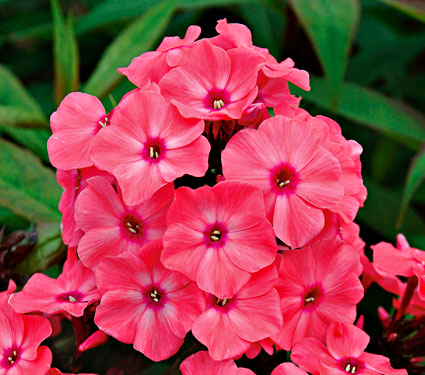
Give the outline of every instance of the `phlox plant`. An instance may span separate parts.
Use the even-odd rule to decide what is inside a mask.
[[[51,117],[52,135],[47,144],[50,160],[57,169],[57,180],[64,190],[59,207],[62,214],[62,236],[69,253],[58,279],[35,273],[18,293],[13,282],[0,296],[0,375],[49,375],[86,371],[79,359],[83,356],[102,356],[102,348],[119,343],[144,358],[142,371],[160,361],[167,361],[166,371],[156,373],[194,375],[294,374],[335,375],[401,375],[422,373],[425,348],[425,252],[412,248],[401,234],[397,239],[397,248],[384,242],[373,246],[373,263],[364,254],[365,245],[353,220],[368,195],[362,180],[359,143],[345,139],[337,122],[325,116],[313,116],[299,107],[301,99],[291,94],[288,82],[310,91],[308,72],[296,68],[290,58],[279,62],[265,49],[254,46],[247,26],[218,20],[215,37],[199,39],[201,28],[190,25],[184,38],[166,36],[156,51],[136,56],[129,66],[118,70],[138,87],[127,93],[108,114],[98,98],[78,91],[68,94]],[[373,281],[395,296],[393,314],[378,310],[383,329],[382,354],[366,351],[370,337],[363,329],[365,317],[357,315],[357,306]],[[54,345],[57,337],[70,336],[71,322],[75,338],[74,353],[64,353]],[[123,364],[109,368],[107,374],[132,374]]]

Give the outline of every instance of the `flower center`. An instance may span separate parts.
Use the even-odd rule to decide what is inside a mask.
[[[210,239],[214,242],[215,242],[219,241],[221,237],[221,233],[220,230],[216,229],[214,230],[210,233]]]
[[[150,163],[157,163],[161,160],[162,160],[166,152],[165,144],[164,141],[158,138],[154,138],[156,139],[150,139],[144,143],[144,147],[142,151],[142,158]]]
[[[17,360],[18,356],[18,351],[16,350],[15,350],[11,351],[11,352],[7,358],[8,361],[10,365],[13,365],[16,360]]]
[[[149,157],[152,159],[158,159],[160,154],[160,148],[156,145],[154,145],[149,147]]]
[[[221,99],[217,99],[219,100],[214,100],[213,103],[213,108],[216,109],[221,109],[225,104],[223,100]]]
[[[221,299],[217,298],[216,303],[219,306],[225,306],[227,304],[228,300],[229,299]]]
[[[72,291],[70,292],[64,293],[58,296],[57,299],[62,302],[67,302],[76,303],[81,301],[83,297],[83,296],[80,292],[76,291]]]
[[[294,192],[298,182],[298,178],[297,174],[295,170],[291,165],[287,164],[283,164],[271,170],[271,181],[272,189],[276,191],[279,194],[286,194]]]
[[[107,126],[108,124],[109,126],[109,121],[108,117],[104,116],[106,117],[101,118],[98,122],[99,124],[102,128]]]
[[[142,235],[143,229],[143,222],[137,218],[130,214],[126,214],[122,220],[122,226],[127,235],[131,238],[138,237]]]
[[[303,304],[304,308],[312,308],[318,304],[322,298],[323,297],[323,293],[321,287],[317,285],[316,285],[307,289],[302,298],[303,300]]]
[[[360,372],[364,367],[362,363],[362,362],[355,358],[343,358],[340,362],[339,364],[341,369],[348,374],[359,374]]]
[[[216,223],[207,227],[205,231],[204,230],[204,235],[205,243],[207,247],[220,247],[224,245],[226,241],[228,232],[225,226],[224,226],[220,223]]]
[[[151,299],[156,303],[160,301],[160,296],[159,292],[155,289],[151,291],[149,295],[150,295]]]

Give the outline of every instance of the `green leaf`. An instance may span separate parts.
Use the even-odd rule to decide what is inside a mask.
[[[393,242],[398,233],[404,233],[412,246],[421,248],[425,248],[425,223],[421,216],[416,211],[411,208],[407,208],[406,214],[406,218],[401,228],[396,229],[397,215],[399,211],[401,200],[400,194],[382,186],[371,180],[365,179],[364,182],[368,190],[368,198],[366,199],[365,206],[359,210],[357,217],[362,223]]]
[[[338,105],[338,100],[348,59],[348,55],[350,48],[360,16],[360,8],[358,0],[290,0],[289,2],[304,28],[307,34],[312,42],[322,66],[327,80],[328,90],[331,95],[331,107],[335,110]]]
[[[270,0],[177,0],[177,4],[180,9],[189,8],[199,8],[210,7],[227,6],[243,4],[250,4],[254,3],[261,4],[268,4],[272,5],[274,1]]]
[[[425,178],[425,145],[420,152],[413,158],[410,166],[408,172],[403,194],[398,222],[398,226],[402,225],[406,212],[406,210],[416,190]]]
[[[425,22],[425,2],[422,0],[379,0],[401,11],[410,16],[415,18],[420,21]]]
[[[128,26],[124,31],[119,34],[109,46],[100,60],[93,73],[90,77],[84,89],[85,92],[100,97],[104,97],[118,84],[122,77],[116,70],[120,67],[128,66],[132,59],[137,56],[153,47],[163,33],[169,22],[175,10],[174,1],[170,0],[160,2],[155,6],[146,11],[143,15]]]
[[[135,18],[154,5],[159,1],[155,0],[143,0],[133,1],[111,0],[102,2],[85,15],[83,16],[77,21],[75,30],[78,35],[94,29],[102,27],[120,21]]]
[[[23,128],[10,126],[0,125],[0,134],[4,134],[10,137],[28,149],[33,152],[42,159],[45,163],[50,163],[47,150],[47,141],[51,134],[50,130],[42,129],[37,129]]]
[[[62,241],[60,227],[59,223],[40,223],[36,225],[37,237],[37,244],[33,250],[16,268],[19,271],[26,274],[32,274],[36,272],[40,272],[45,270],[54,263],[54,262],[66,249]]]
[[[425,139],[425,120],[422,114],[402,102],[383,95],[371,89],[362,87],[352,83],[345,82],[342,87],[339,106],[336,112],[337,114],[377,131],[414,150],[418,150]],[[306,92],[292,85],[291,91],[298,95],[302,95],[304,99],[328,110],[332,110],[332,95],[325,81],[321,78],[310,76],[311,82],[311,92]]]
[[[43,166],[38,158],[28,151],[22,149],[4,140],[0,139],[0,205],[21,216],[30,221],[39,222],[58,222],[62,219],[57,207],[61,194],[61,189],[57,183],[54,172],[50,169]]]
[[[10,70],[5,67],[0,65],[0,123],[11,125],[32,126],[48,126],[48,122],[36,100],[30,95],[19,80]]]
[[[56,102],[58,105],[65,95],[78,89],[79,85],[79,61],[77,41],[76,40],[73,27],[73,20],[71,15],[65,20],[59,5],[58,0],[51,0],[51,4],[53,20],[54,57],[55,79],[55,96]]]

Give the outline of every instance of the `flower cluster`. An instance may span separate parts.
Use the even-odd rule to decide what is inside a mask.
[[[338,123],[324,116],[313,116],[298,107],[301,100],[290,93],[289,82],[309,91],[309,73],[295,68],[291,58],[278,63],[266,50],[253,45],[248,27],[219,20],[216,37],[198,40],[201,30],[196,26],[189,27],[184,38],[166,37],[156,51],[137,56],[128,67],[118,70],[138,87],[125,95],[116,107],[108,114],[98,98],[78,92],[67,95],[51,118],[52,135],[47,143],[51,164],[58,169],[57,178],[64,190],[59,208],[63,215],[63,240],[68,246],[68,256],[61,275],[55,280],[41,274],[34,274],[20,293],[3,295],[0,319],[2,329],[0,374],[46,374],[51,364],[50,350],[38,344],[52,333],[46,318],[25,313],[59,314],[75,324],[77,355],[112,338],[130,345],[153,361],[165,360],[178,352],[188,332],[207,349],[184,358],[180,368],[183,375],[212,374],[254,374],[251,370],[237,366],[234,361],[244,355],[252,359],[263,349],[271,355],[276,350],[292,351],[291,362],[280,364],[271,375],[298,374],[407,374],[405,370],[394,370],[386,357],[364,352],[370,337],[354,324],[357,306],[365,292],[359,276],[370,267],[354,219],[367,194],[361,177],[360,144],[344,138]],[[376,274],[390,273],[420,279],[417,299],[425,298],[424,254],[409,248],[398,252],[383,245],[375,245]],[[86,317],[94,314],[95,331]],[[47,374],[60,374],[56,368]],[[399,292],[406,287],[400,281]],[[29,361],[34,370],[27,371]]]

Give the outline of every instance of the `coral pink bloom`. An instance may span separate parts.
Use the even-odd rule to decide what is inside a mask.
[[[63,271],[57,279],[53,279],[43,274],[39,273],[34,274],[29,280],[21,292],[11,295],[10,302],[15,311],[23,313],[30,312],[39,311],[50,314],[66,312],[73,316],[79,317],[83,315],[85,308],[90,304],[100,299],[96,284],[94,273],[89,269],[83,266],[77,258],[74,250],[70,249],[68,252],[68,258],[64,265]]]
[[[337,159],[323,147],[327,141],[328,131],[325,125],[319,123],[315,126],[289,119],[283,116],[276,116],[263,122],[257,130],[251,129],[244,129],[233,136],[222,153],[223,176],[227,179],[240,179],[251,183],[261,188],[264,196],[267,216],[272,223],[276,234],[284,243],[293,247],[303,246],[321,231],[324,226],[324,210],[336,204],[342,197],[344,190],[340,180],[341,168]]]
[[[65,170],[89,167],[93,165],[91,158],[91,152],[94,139],[99,130],[107,124],[108,120],[103,106],[99,99],[91,95],[79,92],[74,92],[67,95],[63,100],[56,111],[51,116],[50,121],[53,135],[48,140],[47,145],[50,161],[54,167]]]
[[[68,170],[62,170],[58,169],[56,177],[59,184],[64,190],[59,205],[59,210],[62,214],[62,238],[65,244],[71,247],[76,247],[83,233],[76,225],[74,217],[74,211],[75,201],[80,192],[84,190],[87,185],[86,180],[94,176],[105,176],[111,183],[115,182],[115,178],[105,171],[101,171],[94,167],[88,167],[88,168]]]
[[[410,247],[405,237],[401,233],[397,237],[397,246],[396,248],[389,243],[381,242],[371,247],[373,251],[373,263],[377,271],[381,270],[390,274],[408,277],[417,276],[419,281],[418,289],[420,298],[425,299],[425,251]]]
[[[305,371],[296,366],[292,363],[288,362],[281,364],[274,369],[271,375],[308,375]]]
[[[318,340],[314,338],[307,338],[294,346],[291,356],[291,360],[302,368],[314,375],[345,375],[349,374],[366,375],[407,375],[407,371],[393,369],[388,358],[383,356],[364,352],[370,340],[369,336],[359,328],[353,325],[339,322],[333,322],[328,329],[326,337],[326,347]]]
[[[166,228],[165,222],[167,210],[174,197],[174,189],[173,184],[168,184],[161,188],[149,199],[135,206],[126,206],[120,195],[104,177],[95,177],[87,181],[88,186],[79,196],[75,205],[75,219],[79,228],[85,232],[78,245],[78,255],[85,266],[95,269],[102,258],[108,255],[115,256],[127,250],[136,251],[143,245],[150,241],[162,238]]]
[[[96,138],[93,151],[93,159],[97,167],[108,171],[116,177],[122,190],[124,202],[128,205],[135,205],[149,198],[161,187],[177,178],[187,174],[198,177],[203,176],[208,168],[208,157],[210,146],[207,140],[201,135],[204,128],[203,120],[184,119],[172,105],[166,103],[163,97],[152,90],[146,91],[141,90],[129,96],[116,107],[111,121],[111,125],[101,130]]]
[[[175,105],[183,116],[189,118],[193,117],[208,120],[236,119],[240,118],[243,112],[254,100],[257,94],[256,82],[258,71],[263,60],[262,56],[253,50],[246,48],[237,48],[226,51],[219,47],[212,45],[210,41],[204,39],[196,43],[187,53],[178,67],[172,70],[163,77],[159,84],[163,95]]]
[[[297,250],[285,251],[279,270],[279,278],[276,288],[280,296],[284,324],[280,333],[272,338],[283,349],[288,350],[297,342],[306,337],[314,337],[322,341],[325,340],[326,332],[332,321],[337,320],[348,323],[352,323],[356,316],[356,304],[363,298],[363,288],[357,276],[359,263],[358,257],[352,249],[342,241],[336,240],[318,242],[313,245]]]
[[[78,349],[81,353],[82,352],[95,348],[104,344],[108,341],[109,337],[109,336],[104,333],[103,331],[97,330],[79,345]]]
[[[51,368],[47,373],[46,375],[96,375],[98,374],[88,373],[77,373],[79,374],[71,373],[63,373],[56,368]]]
[[[7,291],[0,293],[0,375],[44,375],[50,367],[52,359],[52,355],[49,349],[45,346],[39,346],[41,342],[50,336],[52,329],[47,319],[41,316],[32,315],[28,316],[16,313],[7,302],[11,293],[15,290],[16,286],[11,280]]]
[[[252,344],[250,348],[244,353],[246,357],[250,359],[254,358],[259,354],[263,348],[265,352],[270,355],[273,355],[275,342],[271,339],[270,338],[266,338],[266,339],[261,340]]]
[[[251,348],[252,343],[266,338],[279,332],[282,322],[282,315],[280,310],[278,293],[273,287],[276,282],[277,274],[274,264],[252,275],[250,281],[237,293],[232,298],[221,299],[209,294],[207,310],[194,322],[192,330],[193,335],[208,348],[210,356],[215,360],[221,360],[238,357]]]
[[[339,161],[341,168],[341,180],[344,190],[344,195],[335,205],[329,208],[330,211],[337,213],[347,222],[353,221],[359,209],[363,204],[367,195],[367,191],[362,181],[360,155],[362,152],[362,147],[356,142],[352,140],[346,140],[342,135],[340,126],[330,118],[323,116],[312,117],[306,110],[299,108],[292,108],[286,102],[281,102],[275,108],[275,114],[280,114],[290,118],[310,124],[310,126],[327,126],[329,133],[329,137],[327,142],[323,146]]]
[[[102,300],[96,311],[95,322],[101,330],[120,341],[128,344],[132,343],[135,349],[154,361],[160,361],[168,358],[177,352],[181,345],[186,334],[192,327],[192,322],[203,312],[205,305],[205,299],[201,291],[191,282],[178,272],[166,270],[160,262],[160,256],[162,249],[162,242],[158,240],[143,246],[137,254],[126,252],[116,257],[106,257],[96,271],[97,282],[102,295]]]
[[[212,187],[206,186],[193,190],[186,187],[179,188],[176,193],[176,198],[167,215],[167,228],[164,238],[164,249],[161,260],[165,267],[181,272],[196,282],[201,289],[215,295],[220,298],[231,298],[250,278],[251,274],[273,263],[277,252],[277,246],[272,227],[265,217],[264,205],[261,192],[257,187],[243,182],[229,181],[224,181]]]
[[[180,368],[182,375],[197,375],[201,374],[206,375],[255,375],[251,370],[244,368],[238,368],[233,360],[228,360],[218,361],[212,360],[207,351],[202,351],[192,355],[187,358],[181,363]]]
[[[128,79],[138,87],[143,88],[149,81],[157,84],[165,74],[180,63],[184,55],[187,51],[194,43],[201,33],[201,28],[193,25],[188,28],[184,39],[177,37],[165,37],[159,46],[156,51],[147,52],[135,58],[127,68],[123,68],[117,69],[120,73],[128,77]]]

